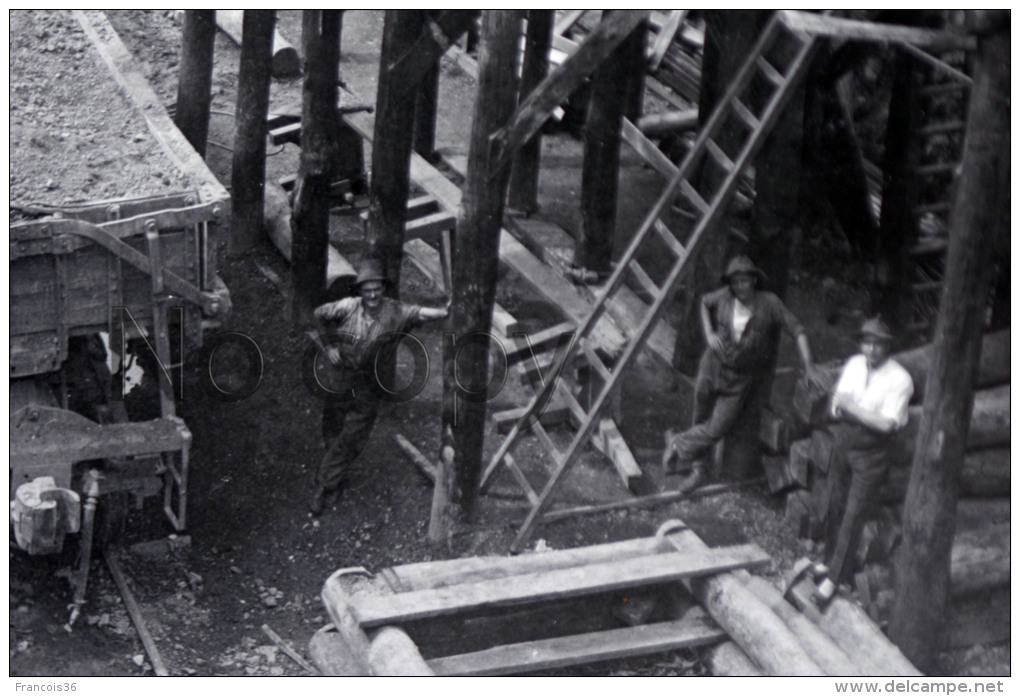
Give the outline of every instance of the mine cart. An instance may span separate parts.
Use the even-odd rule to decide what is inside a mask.
[[[66,20],[66,31],[88,33],[100,55],[85,52],[93,84],[108,83],[111,104],[130,113],[140,126],[128,143],[150,138],[152,151],[166,156],[151,166],[175,165],[177,180],[187,182],[190,189],[91,202],[53,200],[48,190],[11,193],[9,240],[10,278],[10,514],[14,541],[30,556],[61,552],[67,535],[76,535],[82,550],[72,578],[75,594],[70,624],[83,605],[94,536],[99,537],[98,516],[110,520],[126,514],[128,502],[159,496],[173,534],[186,531],[190,432],[175,411],[174,389],[179,385],[185,345],[193,346],[230,311],[229,293],[216,272],[216,242],[229,214],[229,197],[165,115],[150,109],[142,115],[137,107],[156,98],[144,81],[131,87],[122,70],[133,70],[122,60],[106,60],[124,50],[113,32],[99,31],[86,15],[19,13],[21,22]],[[112,377],[128,359],[128,341],[156,367],[160,403],[159,418],[136,422],[128,421],[121,383]],[[101,176],[125,192],[148,191],[124,176],[115,156],[100,152]],[[34,123],[12,125],[12,168],[18,170],[17,158],[37,156],[19,135]],[[85,150],[80,155],[91,160],[96,154]],[[59,115],[62,104],[47,104]]]

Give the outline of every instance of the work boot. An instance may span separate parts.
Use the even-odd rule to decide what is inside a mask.
[[[326,497],[328,492],[326,488],[318,484],[309,503],[309,510],[313,516],[318,516],[322,514],[325,506]]]
[[[671,429],[667,429],[664,434],[664,448],[662,458],[662,467],[664,475],[668,475],[676,473],[672,465],[676,454],[674,443],[675,432]]]
[[[693,464],[691,473],[687,475],[678,487],[678,491],[682,493],[689,493],[702,485],[708,481],[708,477],[704,461],[698,461]]]

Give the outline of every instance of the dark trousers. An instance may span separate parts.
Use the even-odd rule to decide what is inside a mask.
[[[829,577],[838,582],[849,582],[854,572],[854,556],[864,524],[878,496],[879,490],[887,477],[889,459],[894,438],[855,424],[840,422],[830,428],[834,436],[833,454],[828,473],[828,514],[826,522],[826,547],[828,555]]]
[[[357,386],[350,390],[338,395],[330,395],[324,403],[322,427],[326,449],[316,477],[317,483],[328,490],[334,490],[340,485],[347,468],[359,455],[367,442],[378,413],[378,397],[367,388],[362,386]]]
[[[711,350],[707,350],[701,359],[695,384],[693,425],[678,436],[674,443],[680,470],[690,467],[705,467],[715,445],[729,433],[746,408],[756,406],[761,376],[754,373],[743,374],[724,368]]]

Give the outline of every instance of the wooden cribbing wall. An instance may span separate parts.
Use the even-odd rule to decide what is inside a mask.
[[[385,569],[370,581],[353,577],[368,574],[363,568],[336,571],[323,586],[322,599],[333,623],[314,635],[309,651],[321,672],[336,675],[498,675],[519,674],[698,646],[714,646],[707,659],[715,671],[727,674],[815,675],[918,674],[862,612],[849,611],[840,597],[833,605],[841,621],[834,624],[816,611],[802,612],[783,599],[779,590],[762,578],[753,576],[747,570],[767,564],[770,558],[753,543],[710,549],[685,525],[675,520],[665,523],[654,536],[592,546],[505,557],[477,557],[411,564]],[[847,632],[849,620],[857,647],[829,633],[833,624]]]

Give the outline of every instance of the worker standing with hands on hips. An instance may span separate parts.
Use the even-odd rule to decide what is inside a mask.
[[[308,507],[316,517],[322,513],[328,496],[340,487],[346,469],[360,454],[366,443],[377,416],[381,385],[377,371],[377,359],[380,349],[393,334],[406,332],[428,321],[448,317],[449,305],[433,308],[403,303],[384,295],[388,282],[378,262],[369,259],[360,267],[355,284],[359,295],[320,305],[313,313],[323,335],[333,339],[325,349],[326,357],[337,372],[339,389],[331,389],[324,402],[322,427],[326,450],[316,475],[315,489]]]
[[[693,426],[678,434],[667,430],[663,464],[665,474],[691,472],[679,485],[679,491],[689,492],[706,482],[709,476],[709,459],[715,445],[728,435],[746,409],[761,407],[768,397],[765,391],[770,371],[774,369],[781,330],[785,330],[795,341],[808,379],[817,383],[818,377],[803,327],[777,296],[758,287],[765,279],[765,275],[747,256],[739,255],[729,261],[723,280],[726,286],[702,296],[700,307],[703,331],[708,346],[701,358],[695,383]]]

